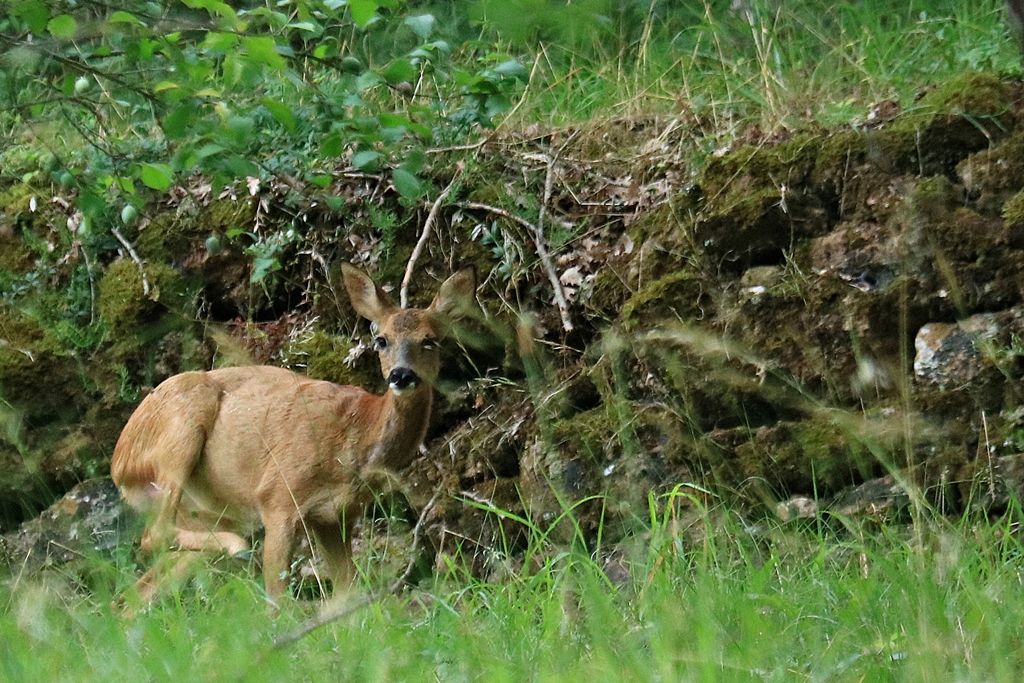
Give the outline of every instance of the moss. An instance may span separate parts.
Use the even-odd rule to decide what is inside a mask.
[[[687,321],[698,320],[713,314],[713,304],[702,279],[687,271],[678,271],[661,278],[645,286],[628,300],[622,310],[621,319],[627,330],[650,326],[666,319],[677,319]]]
[[[602,317],[613,318],[622,306],[622,302],[629,297],[629,289],[618,274],[608,267],[600,269],[597,273],[589,296],[586,300],[586,306],[597,315]]]
[[[102,466],[110,453],[74,437],[76,426],[96,400],[83,377],[83,368],[73,354],[63,351],[60,342],[33,318],[12,308],[0,306],[0,434],[0,511],[0,527],[9,520],[48,503],[53,491]]]
[[[142,274],[135,262],[122,258],[109,265],[99,282],[99,300],[97,306],[101,320],[110,330],[110,338],[114,343],[106,351],[114,365],[126,365],[134,372],[144,372],[139,381],[146,382],[152,373],[152,360],[160,339],[169,333],[186,324],[180,313],[183,306],[181,275],[171,266],[160,263],[145,264],[146,279],[151,291],[145,294],[142,282]]]
[[[1012,126],[1013,112],[1012,91],[992,73],[967,73],[950,80],[925,95],[914,107],[910,108],[894,122],[892,129],[898,132],[913,132],[920,157],[919,161],[920,172],[924,175],[942,174],[952,175],[957,165],[970,154],[990,147],[993,141],[1001,139]]]
[[[987,218],[968,208],[959,207],[945,220],[938,221],[933,224],[929,233],[939,248],[943,250],[942,257],[968,263],[976,261],[979,257],[990,253],[994,258],[990,259],[987,265],[992,268],[998,267],[1002,250],[1004,232],[1002,222],[997,219]],[[976,281],[989,281],[991,277],[982,277],[966,281],[960,281],[960,285]]]
[[[1003,205],[1017,193],[1024,184],[1024,129],[991,147],[971,155],[958,164],[957,171],[967,191],[981,210],[997,216],[1002,210]]]
[[[304,357],[307,375],[315,379],[321,379],[339,384],[381,389],[383,384],[375,354],[368,352],[362,354],[353,366],[346,362],[354,345],[346,339],[328,334],[318,329],[312,335],[305,339],[290,345],[286,354],[293,358]]]
[[[951,78],[923,96],[911,112],[910,120],[919,117],[952,116],[970,117],[977,119],[1001,117],[1010,113],[1012,108],[1011,91],[997,74],[989,72],[968,72]]]
[[[947,177],[939,175],[923,178],[918,180],[908,198],[913,211],[920,216],[933,222],[945,219],[956,207],[961,202],[952,183]]]
[[[888,128],[879,130],[847,130],[830,134],[823,140],[812,177],[815,184],[845,189],[851,180],[856,180],[863,174],[870,175],[872,171],[888,175],[894,173],[904,173],[916,170],[917,156],[915,131],[911,129],[897,129]]]
[[[31,252],[22,241],[11,236],[5,236],[4,230],[0,226],[0,286],[3,286],[3,272],[22,274],[28,272],[32,267],[35,261]]]
[[[138,265],[127,259],[121,259],[110,264],[99,283],[99,296],[98,310],[110,329],[112,337],[116,340],[137,339],[144,329],[161,319],[168,311],[180,308],[183,287],[182,278],[176,270],[162,263],[150,263],[145,266],[146,279],[150,290],[146,293],[142,275]]]
[[[64,351],[58,341],[47,333],[36,319],[12,308],[0,306],[0,398],[15,407],[29,418],[45,418],[70,409],[86,400],[75,359]]]
[[[1015,194],[1004,204],[1001,211],[1001,215],[1007,227],[1014,230],[1018,230],[1024,227],[1024,191]]]
[[[836,493],[845,486],[879,475],[882,469],[876,454],[893,453],[897,450],[899,436],[880,429],[872,430],[862,425],[852,425],[850,415],[832,411],[822,412],[802,421],[781,423],[758,429],[750,440],[736,448],[744,476],[761,479],[777,494],[786,495],[798,493],[826,496]]]
[[[819,135],[803,133],[781,143],[743,146],[711,162],[698,181],[705,197],[695,226],[694,241],[717,262],[724,260],[739,260],[743,266],[781,261],[782,252],[791,246],[795,238],[821,234],[828,226],[828,217],[832,210],[807,182],[816,166],[823,142]]]
[[[46,200],[52,194],[47,190],[43,190],[26,183],[18,183],[0,191],[0,231],[6,230],[14,233],[18,227],[34,229],[40,229],[49,225],[55,218],[51,203]],[[32,211],[31,204],[32,198],[36,198],[36,209]]]
[[[628,401],[613,401],[553,423],[550,430],[552,450],[543,463],[543,475],[565,494],[578,498],[599,493],[607,496],[615,510],[638,508],[647,500],[648,491],[677,483],[668,474],[672,465],[689,459],[683,456],[691,449],[689,441],[684,439],[682,425],[676,416],[663,407]]]

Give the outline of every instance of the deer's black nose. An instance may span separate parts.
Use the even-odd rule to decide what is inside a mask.
[[[391,388],[397,390],[402,390],[415,388],[419,384],[421,380],[417,373],[410,369],[400,367],[392,370],[388,377],[388,382]]]

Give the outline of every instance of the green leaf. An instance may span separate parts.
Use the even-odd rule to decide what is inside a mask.
[[[249,116],[245,116],[235,115],[228,118],[225,123],[232,136],[240,143],[246,143],[251,137],[255,128],[255,120]]]
[[[525,81],[529,79],[529,71],[517,60],[513,59],[509,59],[493,67],[492,71],[500,75],[508,77],[513,77]]]
[[[380,76],[373,70],[366,70],[356,78],[356,89],[358,92],[362,92],[371,88],[377,85],[381,82]]]
[[[122,23],[142,26],[146,26],[144,23],[131,13],[124,11],[116,11],[106,20],[110,23]]]
[[[215,143],[209,143],[204,145],[195,152],[197,159],[204,159],[210,157],[225,151],[224,147]]]
[[[325,138],[321,144],[321,154],[325,157],[330,158],[339,156],[342,153],[343,147],[341,136],[337,133],[333,133]]]
[[[245,49],[250,59],[257,63],[263,64],[275,69],[283,69],[285,65],[285,61],[281,55],[277,52],[274,40],[270,37],[263,37],[252,36],[243,38]]]
[[[74,37],[77,30],[77,22],[72,16],[65,14],[53,18],[46,24],[48,32],[56,38],[61,39],[70,39]]]
[[[511,110],[512,105],[511,101],[505,95],[499,94],[494,94],[487,97],[485,104],[485,112],[488,117],[493,117]]]
[[[331,175],[325,174],[317,174],[310,177],[310,181],[314,184],[321,188],[325,188],[329,186],[333,179]]]
[[[269,274],[281,269],[281,265],[279,261],[276,257],[261,257],[253,259],[253,268],[250,277],[250,283],[261,283]]]
[[[379,120],[381,125],[387,127],[408,127],[412,122],[408,117],[396,114],[384,113],[379,114]]]
[[[198,112],[194,103],[186,102],[177,108],[162,120],[162,127],[166,136],[170,139],[179,139],[184,137],[188,132],[193,123]]]
[[[159,191],[167,191],[170,187],[173,177],[173,172],[169,165],[163,164],[143,164],[141,170],[141,180],[146,186]]]
[[[216,51],[226,51],[234,47],[238,42],[238,38],[237,34],[228,32],[218,32],[212,31],[207,33],[206,37],[201,45],[205,49]]]
[[[373,0],[348,0],[347,4],[351,12],[353,21],[361,28],[364,28],[376,14],[379,4]]]
[[[136,192],[134,182],[130,177],[117,177],[117,183],[121,189],[129,194],[134,195]]]
[[[422,192],[422,186],[418,178],[412,173],[402,168],[395,168],[392,172],[394,186],[401,196],[407,199],[416,199]]]
[[[275,119],[290,133],[294,133],[296,128],[296,123],[294,115],[291,110],[287,105],[280,101],[268,97],[261,100],[261,104],[268,109]]]
[[[45,4],[36,0],[32,0],[17,4],[11,10],[12,15],[20,18],[26,22],[30,31],[34,33],[41,33],[47,28],[47,24],[50,18],[49,12]]]
[[[254,177],[259,175],[259,169],[256,164],[243,157],[236,155],[231,155],[224,158],[220,165],[235,178]]]
[[[402,82],[411,82],[415,81],[417,74],[417,69],[408,61],[403,59],[399,59],[394,61],[384,70],[382,75],[389,84],[394,84]]]
[[[421,14],[423,15],[407,16],[403,23],[414,31],[424,42],[432,32],[435,24],[435,17],[431,14]]]
[[[354,153],[351,159],[351,164],[357,169],[365,171],[373,171],[378,167],[378,163],[382,157],[381,153],[371,150],[365,150]]]
[[[107,206],[106,201],[100,196],[90,191],[83,189],[78,200],[78,206],[84,216],[95,217],[101,216],[106,212]]]
[[[422,150],[414,148],[407,153],[405,161],[400,166],[411,173],[418,173],[426,165],[426,155]]]

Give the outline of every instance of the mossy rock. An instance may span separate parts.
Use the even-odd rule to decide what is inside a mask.
[[[1010,119],[1002,118],[1011,116],[1017,95],[998,75],[990,72],[968,72],[951,78],[930,91],[926,92],[908,113],[907,120],[919,119],[932,122],[938,117],[962,118],[969,117],[976,120],[987,121],[999,121],[1005,130]]]
[[[233,199],[225,197],[212,200],[207,206],[199,207],[184,202],[174,210],[160,211],[153,214],[149,223],[139,231],[136,247],[143,259],[183,262],[196,252],[205,252],[207,237],[216,236],[223,242],[230,231],[246,232],[252,230],[254,205],[250,199]]]
[[[0,306],[0,428],[5,436],[0,441],[0,527],[33,514],[51,501],[53,496],[85,475],[100,470],[109,458],[109,450],[80,434],[77,426],[97,399],[91,388],[81,361],[68,351],[35,319],[13,308]]]
[[[1005,202],[1001,210],[1001,215],[1007,227],[1011,230],[1016,232],[1024,229],[1024,190],[1013,195],[1009,200]]]
[[[967,157],[957,167],[957,172],[968,194],[972,197],[979,210],[991,215],[998,215],[1004,212],[1004,207],[1024,186],[1024,130],[1019,130],[997,144]],[[1014,208],[1010,207],[1010,216],[1014,215]]]
[[[109,325],[112,337],[116,339],[137,338],[148,327],[156,323],[170,311],[180,311],[184,286],[180,274],[170,266],[160,263],[145,264],[146,281],[149,289],[147,294],[142,272],[136,263],[127,259],[119,259],[108,266],[99,284],[100,295],[98,309],[104,321]]]
[[[566,493],[579,493],[597,486],[606,490],[611,487],[630,497],[645,497],[648,490],[664,483],[667,464],[685,462],[690,442],[684,438],[682,425],[677,417],[665,408],[633,402],[614,401],[554,423],[551,427],[552,445],[560,455],[546,474],[554,481],[561,481]]]
[[[11,307],[0,306],[0,398],[30,420],[48,420],[88,402],[78,363],[72,355],[65,351],[59,341],[49,334],[37,320]]]
[[[920,157],[919,164],[923,175],[945,174],[952,175],[958,163],[971,154],[984,149],[1004,137],[1013,128],[1015,101],[1019,95],[996,75],[991,73],[971,72],[951,79],[926,94],[894,122],[893,129],[897,131],[914,131]]]
[[[823,234],[830,225],[835,208],[808,183],[822,148],[821,136],[807,133],[795,135],[784,143],[742,146],[710,162],[698,181],[703,193],[703,202],[694,227],[694,242],[717,261],[739,261],[743,267],[781,262],[783,253],[799,238]]]
[[[859,429],[859,418],[837,411],[823,411],[802,421],[786,422],[758,429],[749,441],[737,447],[736,452],[745,476],[763,481],[771,491],[781,495],[804,494],[827,496],[837,493],[845,487],[880,475],[885,470],[878,457],[896,459],[900,448],[901,436],[893,431]]]
[[[665,276],[645,286],[631,297],[622,308],[621,319],[626,330],[647,329],[666,320],[696,321],[714,315],[715,307],[705,282],[701,277],[688,271],[678,271]]]
[[[48,199],[53,194],[47,189],[41,189],[25,183],[18,183],[0,191],[0,236],[4,233],[16,234],[23,229],[32,230],[40,234],[52,224],[63,225],[65,219],[57,215]],[[32,209],[32,198],[35,198],[35,210]]]

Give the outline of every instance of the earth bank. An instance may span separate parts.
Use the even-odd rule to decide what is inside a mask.
[[[973,74],[923,94],[913,105],[845,130],[753,131],[705,156],[697,153],[702,127],[698,120],[629,120],[491,136],[479,148],[438,154],[432,169],[437,187],[457,183],[416,266],[410,303],[425,303],[452,269],[474,263],[480,274],[481,317],[448,352],[440,402],[423,456],[405,472],[410,507],[420,509],[440,490],[425,522],[436,567],[456,560],[480,576],[498,576],[516,564],[528,540],[524,519],[561,545],[574,540],[611,547],[637,530],[651,507],[678,506],[684,515],[723,503],[752,515],[899,517],[915,497],[943,513],[1001,513],[1022,491],[1024,332],[1024,134],[1021,84]],[[212,190],[201,178],[151,201],[137,224],[120,228],[132,251],[100,228],[84,234],[72,200],[54,186],[16,184],[0,188],[0,412],[6,437],[0,444],[0,521],[9,563],[63,561],[54,549],[72,541],[35,523],[13,531],[80,481],[105,475],[119,430],[145,392],[177,371],[251,362],[281,364],[320,378],[382,390],[365,322],[357,319],[340,284],[340,262],[353,261],[387,284],[400,282],[430,205],[404,206],[384,180],[338,174],[331,187],[296,190],[292,182],[264,180],[254,193]],[[109,533],[77,530],[68,536],[108,548]],[[59,502],[53,510],[85,515],[89,506]]]

